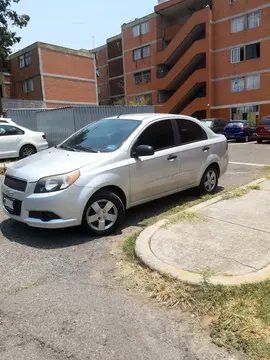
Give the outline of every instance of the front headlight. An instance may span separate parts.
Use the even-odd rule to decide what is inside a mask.
[[[34,193],[44,193],[53,192],[66,189],[70,186],[78,179],[80,175],[80,171],[76,170],[69,173],[58,175],[41,178],[37,183],[35,188]]]

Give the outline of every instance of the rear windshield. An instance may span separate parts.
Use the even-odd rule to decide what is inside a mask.
[[[213,121],[207,121],[203,120],[202,123],[203,125],[209,128],[213,125]]]
[[[227,127],[232,127],[236,125],[239,126],[244,125],[244,122],[242,121],[237,122],[239,121],[232,121],[234,122],[229,122],[227,125]]]
[[[260,120],[259,125],[270,125],[270,118],[265,118]]]

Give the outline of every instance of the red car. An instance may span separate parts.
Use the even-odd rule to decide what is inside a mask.
[[[257,138],[257,142],[261,144],[263,140],[270,140],[270,116],[269,116],[261,119],[258,123],[256,127]]]

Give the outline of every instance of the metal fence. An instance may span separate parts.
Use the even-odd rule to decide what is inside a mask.
[[[70,107],[54,109],[31,109],[9,110],[5,113],[5,117],[11,118],[16,123],[32,130],[44,132],[47,136],[47,140],[50,146],[58,144],[64,140],[69,136],[86,125],[104,118],[117,115],[124,114],[147,113],[155,113],[155,106],[84,106],[82,107]]]

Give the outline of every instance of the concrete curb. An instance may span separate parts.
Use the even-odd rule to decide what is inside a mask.
[[[140,233],[136,241],[135,248],[135,254],[144,264],[154,270],[166,275],[169,275],[182,281],[194,284],[200,284],[205,280],[201,274],[188,271],[166,264],[155,256],[151,249],[150,243],[153,236],[160,228],[169,223],[169,219],[164,219],[151,226],[148,227]],[[227,276],[223,275],[213,276],[206,280],[214,285],[239,285],[249,283],[255,283],[264,281],[270,279],[270,263],[268,266],[256,272],[243,275]],[[182,210],[180,213],[185,211],[192,212],[198,211],[222,200],[222,195],[221,195],[185,210]],[[241,189],[264,182],[267,178],[261,178],[238,188]],[[169,218],[177,216],[176,213]]]

